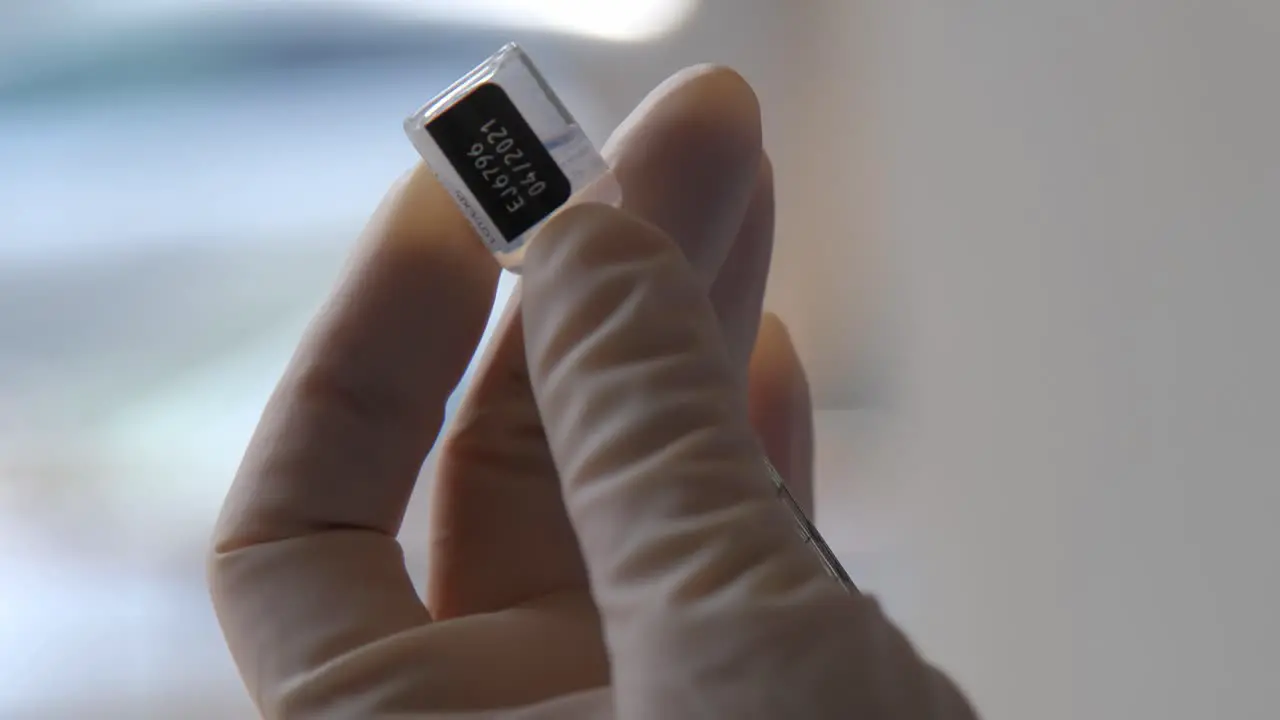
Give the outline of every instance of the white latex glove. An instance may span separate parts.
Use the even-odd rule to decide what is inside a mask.
[[[420,167],[393,192],[372,222],[349,274],[303,344],[264,414],[220,518],[209,570],[214,602],[234,658],[257,705],[268,718],[617,718],[638,720],[880,718],[959,720],[974,717],[956,690],[920,658],[869,599],[840,590],[800,541],[761,467],[761,443],[805,503],[811,483],[811,413],[802,371],[780,322],[760,316],[772,239],[772,179],[761,149],[759,111],[749,87],[733,72],[699,67],[679,75],[654,92],[615,136],[606,152],[625,189],[625,212],[595,205],[570,209],[548,225],[530,249],[523,282],[440,449],[427,599],[415,596],[396,536],[418,469],[440,430],[443,408],[481,334],[496,285],[497,267],[430,174]]]

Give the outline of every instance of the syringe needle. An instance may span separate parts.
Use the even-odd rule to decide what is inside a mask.
[[[775,486],[779,498],[788,509],[795,521],[804,542],[811,546],[826,569],[846,590],[853,592],[857,590],[856,586],[824,539],[788,490],[785,481],[772,463],[765,458],[764,462],[771,479]]]

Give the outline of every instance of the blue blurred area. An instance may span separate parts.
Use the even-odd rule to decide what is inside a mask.
[[[107,36],[80,44],[31,44],[20,54],[0,55],[0,578],[0,718],[253,717],[253,713],[223,647],[204,591],[202,554],[213,520],[259,411],[312,312],[327,292],[357,232],[387,187],[417,159],[400,128],[402,118],[498,46],[500,38],[479,32],[401,23],[284,23],[186,28],[171,35]],[[407,553],[414,563],[422,559],[415,540]],[[410,523],[405,532],[416,539],[423,529]]]

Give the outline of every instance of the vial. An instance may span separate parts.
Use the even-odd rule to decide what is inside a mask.
[[[603,158],[521,48],[509,43],[405,120],[404,128],[411,142],[476,230],[480,238],[504,268],[519,274],[527,246],[545,220],[570,203],[589,201],[618,205],[622,191]]]

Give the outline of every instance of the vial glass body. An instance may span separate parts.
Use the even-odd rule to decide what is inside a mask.
[[[602,157],[520,47],[510,43],[405,120],[405,130],[412,143],[475,228],[482,241],[505,268],[519,273],[527,245],[550,216],[570,203],[586,201],[619,204],[622,191]]]

